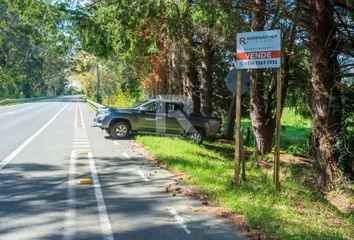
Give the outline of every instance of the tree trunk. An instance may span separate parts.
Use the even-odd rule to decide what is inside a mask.
[[[291,59],[293,55],[294,45],[295,47],[296,28],[297,26],[294,22],[293,24],[289,30],[290,32],[289,41],[286,49],[284,49],[283,54],[283,60],[282,58],[283,64],[283,68],[282,87],[282,96],[281,101],[282,111],[284,106],[286,97],[287,90],[289,85],[289,80],[291,76],[290,70],[291,68]]]
[[[180,51],[179,46],[176,39],[172,37],[171,50],[171,54],[170,52],[171,60],[171,80],[170,78],[171,85],[171,89],[170,93],[175,94],[182,94],[183,92],[183,84],[181,71],[180,56]]]
[[[250,77],[251,81],[250,88],[250,114],[255,140],[255,154],[264,154],[270,152],[272,149],[272,138],[275,128],[275,120],[272,114],[272,110],[266,106],[271,106],[272,97],[264,99],[265,92],[264,88],[263,70],[250,70]],[[256,0],[253,7],[252,12],[252,27],[251,25],[253,31],[259,31],[264,30],[265,22],[265,16],[266,0]]]
[[[224,137],[227,139],[231,139],[233,138],[235,122],[236,103],[236,96],[237,95],[233,94],[232,99],[232,101],[229,112],[228,113],[227,122],[224,134]]]
[[[272,148],[272,139],[275,128],[275,120],[272,116],[271,109],[266,109],[265,103],[265,99],[263,98],[264,92],[264,88],[263,83],[261,79],[260,74],[262,74],[262,70],[252,70],[250,75],[251,79],[250,92],[250,115],[254,134],[255,142],[255,154],[263,154],[271,152]],[[269,98],[268,101],[272,101]]]
[[[206,35],[203,40],[201,54],[201,62],[202,66],[201,71],[201,86],[200,90],[201,102],[201,112],[206,116],[210,116],[212,112],[212,93],[213,89],[212,78],[213,70],[212,72],[213,56],[213,52],[210,35]]]
[[[309,44],[309,48],[311,56],[311,81],[313,89],[312,94],[313,130],[312,137],[315,148],[314,155],[315,162],[318,175],[317,180],[317,186],[322,189],[333,189],[339,177],[338,156],[338,152],[336,148],[336,137],[342,132],[341,115],[341,97],[339,89],[336,87],[335,82],[340,81],[337,63],[337,45],[335,35],[334,2],[329,0],[309,0],[305,6],[298,1],[298,5],[306,14],[306,26],[310,35]]]
[[[197,58],[195,53],[192,48],[193,47],[185,46],[182,48],[184,49],[185,69],[186,87],[188,100],[189,99],[193,101],[193,112],[196,113],[200,113],[200,98],[199,87],[200,83],[198,77],[198,73],[196,64],[198,63]]]
[[[96,66],[96,102],[101,103],[100,88],[100,67],[98,63]]]

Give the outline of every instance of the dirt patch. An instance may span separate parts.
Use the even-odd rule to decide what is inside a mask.
[[[354,202],[348,195],[343,192],[335,191],[331,191],[326,193],[326,197],[327,201],[331,203],[334,206],[341,212],[347,214],[349,214],[354,213]]]
[[[179,184],[188,176],[183,174],[179,174],[172,177],[176,182],[173,184],[166,185],[162,192],[172,193],[173,196],[181,195],[188,196],[201,201],[204,206],[199,208],[195,208],[191,206],[187,206],[187,211],[198,212],[204,212],[212,215],[218,218],[222,218],[227,222],[232,225],[245,236],[250,239],[255,239],[259,240],[266,239],[265,232],[261,226],[257,226],[256,228],[250,228],[249,224],[246,217],[241,214],[233,213],[229,208],[215,206],[211,198],[206,194],[201,191],[197,186],[193,185],[185,187],[186,186],[180,187]]]
[[[259,167],[266,173],[270,175],[273,174],[273,162],[268,160],[258,160],[257,163],[258,167]]]
[[[189,211],[198,212],[203,212],[208,213],[217,217],[225,219],[228,222],[237,228],[242,234],[243,235],[251,239],[258,239],[256,240],[266,239],[266,237],[264,233],[264,229],[259,226],[253,229],[250,228],[247,219],[244,215],[233,213],[230,209],[222,207],[208,206],[201,207],[199,208],[195,208],[191,206],[187,206],[187,210]]]
[[[315,183],[316,185],[315,177],[313,169],[313,163],[311,159],[292,155],[288,154],[281,154],[280,159],[281,159],[280,176],[281,181],[290,177],[295,179],[306,186],[310,187],[312,189],[316,189]],[[257,161],[257,166],[261,168],[263,171],[269,175],[273,175],[273,160],[264,158],[265,159],[259,158]]]

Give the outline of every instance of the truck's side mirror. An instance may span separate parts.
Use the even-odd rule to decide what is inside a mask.
[[[146,112],[147,110],[148,109],[144,106],[143,106],[139,108],[139,111],[142,112]]]

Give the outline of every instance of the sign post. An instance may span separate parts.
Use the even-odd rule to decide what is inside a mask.
[[[280,190],[279,172],[280,156],[280,130],[281,110],[282,87],[281,76],[281,68],[277,68],[277,96],[276,117],[276,143],[274,155],[274,178],[273,180],[275,187],[276,190]]]
[[[276,190],[280,190],[279,175],[280,149],[280,128],[281,106],[281,49],[281,30],[270,30],[268,31],[237,33],[236,40],[237,55],[236,60],[237,75],[240,74],[240,69],[254,69],[277,68],[277,97],[276,120],[276,144],[274,154],[274,183]],[[239,184],[240,164],[240,138],[242,137],[240,134],[241,112],[241,91],[237,90],[236,101],[236,130],[235,153],[235,170],[234,183]],[[237,85],[241,87],[241,76],[238,79]]]
[[[236,115],[235,113],[236,118],[236,122],[235,126],[236,128],[235,149],[235,156],[234,177],[233,182],[236,186],[240,183],[239,175],[240,177],[240,169],[241,149],[241,142],[240,138],[242,137],[240,133],[241,121],[241,88],[242,84],[241,71],[237,69],[236,76],[237,83],[236,100]]]

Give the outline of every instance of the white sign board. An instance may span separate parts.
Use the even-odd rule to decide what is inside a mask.
[[[248,32],[242,33],[238,33],[236,38],[237,42],[237,50],[236,65],[237,69],[246,69],[269,68],[281,68],[281,30],[269,30],[271,31]]]

